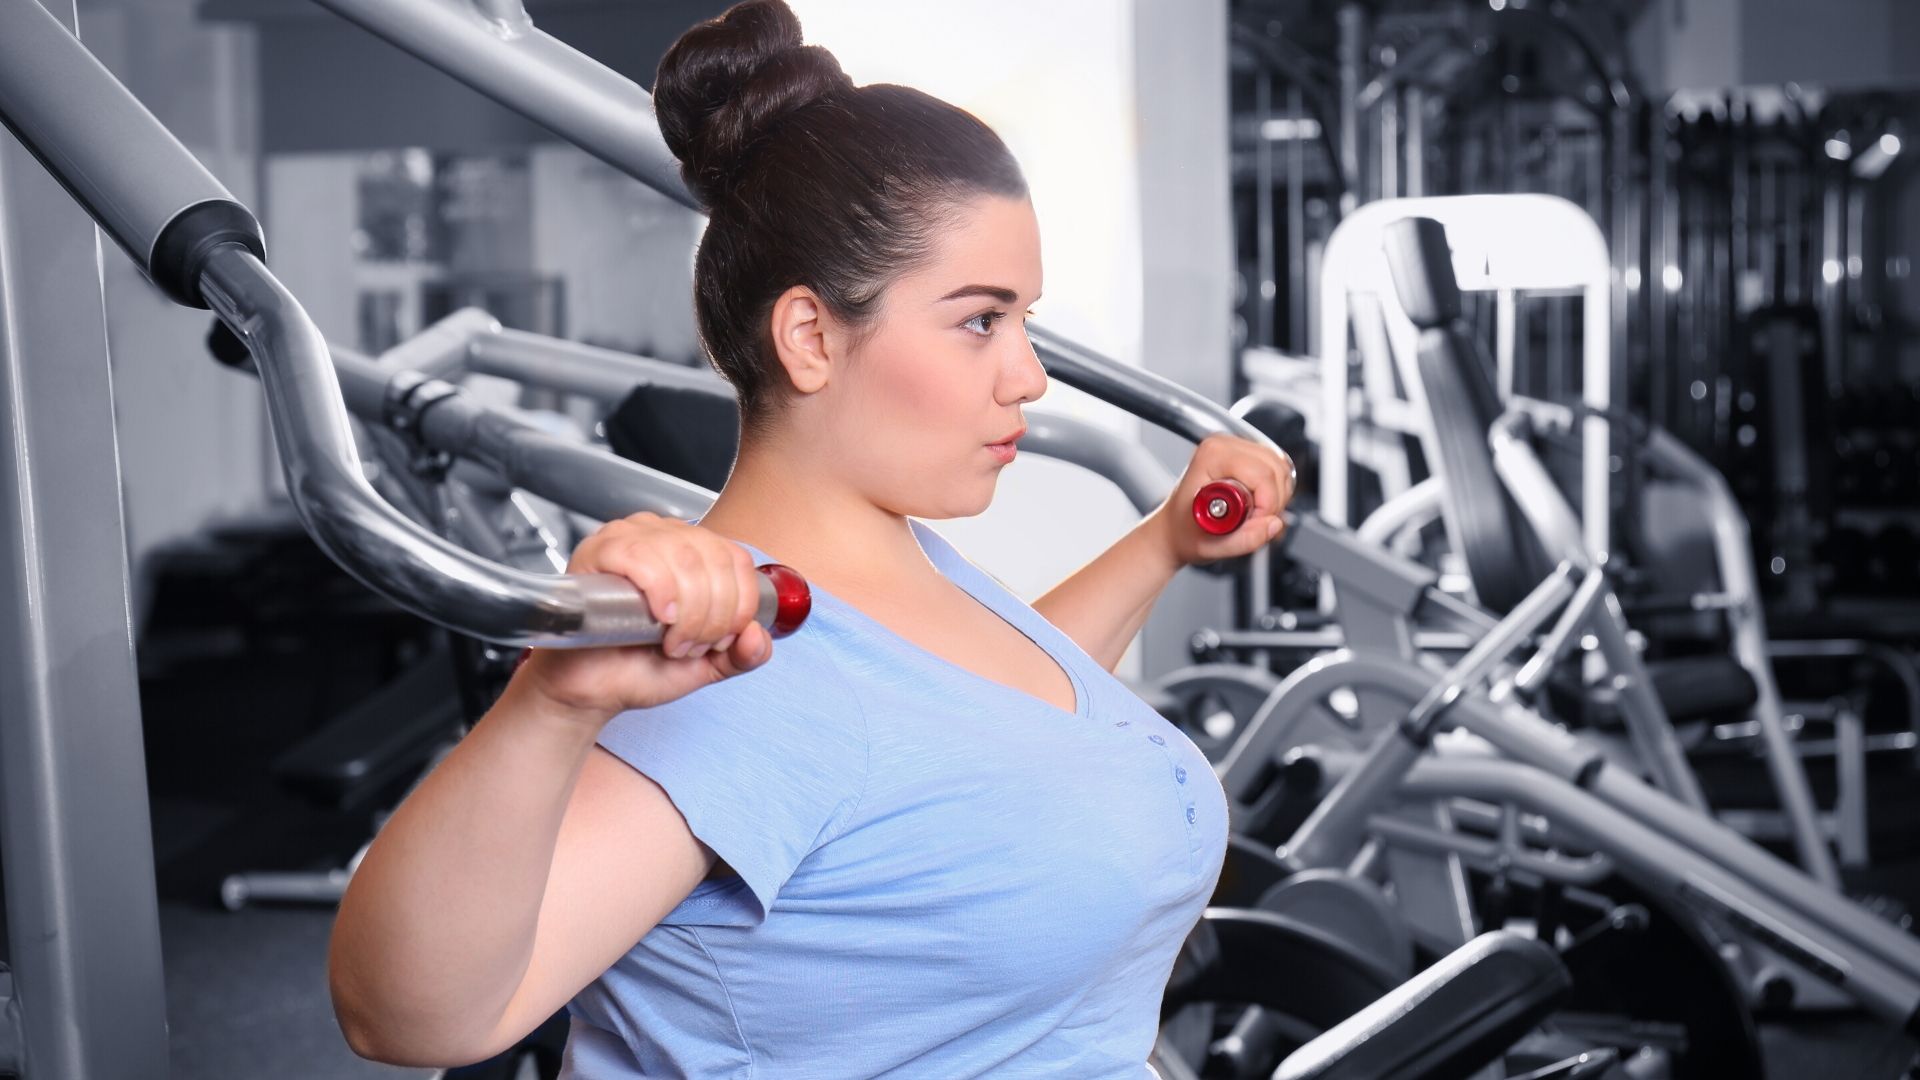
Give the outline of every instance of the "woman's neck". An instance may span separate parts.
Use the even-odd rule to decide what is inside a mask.
[[[878,506],[854,490],[833,481],[833,473],[786,447],[743,440],[737,461],[721,493],[700,524],[729,538],[753,545],[833,593],[840,596],[881,595],[939,577],[914,536],[906,518]]]

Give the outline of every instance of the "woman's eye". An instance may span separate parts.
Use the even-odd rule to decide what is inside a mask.
[[[990,336],[992,331],[992,324],[1004,315],[999,312],[989,311],[980,314],[966,321],[963,326],[979,336]]]

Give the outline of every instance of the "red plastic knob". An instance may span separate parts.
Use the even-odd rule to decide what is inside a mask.
[[[1251,495],[1247,488],[1235,481],[1225,480],[1208,483],[1196,494],[1193,506],[1193,517],[1201,529],[1213,535],[1225,535],[1231,533],[1243,523],[1251,508]]]
[[[798,572],[782,564],[770,563],[757,568],[775,584],[777,597],[776,613],[770,632],[774,638],[784,637],[796,631],[808,618],[811,608],[811,593],[806,581]]]

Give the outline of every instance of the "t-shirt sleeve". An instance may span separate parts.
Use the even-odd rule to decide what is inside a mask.
[[[865,788],[868,750],[865,719],[858,701],[827,650],[805,630],[775,644],[773,657],[760,668],[706,687],[664,705],[619,713],[601,731],[598,744],[654,781],[668,794],[694,833],[739,875],[739,879],[704,883],[664,922],[750,926],[764,920],[779,892],[808,854],[844,829]]]

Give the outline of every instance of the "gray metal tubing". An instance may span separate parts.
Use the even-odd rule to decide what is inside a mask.
[[[1043,327],[1029,323],[1028,331],[1031,342],[1049,375],[1196,443],[1213,434],[1231,434],[1278,450],[1263,433],[1218,404],[1181,385],[1145,369],[1123,364],[1093,351]]]
[[[1355,534],[1360,541],[1390,547],[1398,534],[1406,528],[1423,526],[1440,514],[1445,488],[1438,478],[1429,477],[1381,505],[1361,523]]]
[[[1824,835],[1804,769],[1782,724],[1780,701],[1764,638],[1743,520],[1722,478],[1656,427],[1645,446],[1658,465],[1698,486],[1708,503],[1722,585],[1737,601],[1732,623],[1735,655],[1754,678],[1760,697],[1750,714],[1761,730],[1770,777],[1793,832],[1796,850],[1803,865],[1820,881],[1837,887],[1840,873]],[[1616,598],[1609,593],[1592,627],[1612,671],[1624,678],[1620,688],[1631,738],[1665,789],[1700,809],[1707,808],[1705,797],[1673,734],[1664,710],[1647,681],[1643,663],[1625,639],[1627,625]],[[1526,412],[1512,409],[1494,424],[1488,433],[1497,471],[1549,551],[1563,558],[1588,559],[1587,546],[1569,507],[1524,436],[1532,422]]]
[[[451,380],[471,369],[470,347],[473,341],[483,336],[499,333],[502,325],[484,309],[469,307],[453,312],[381,354],[377,361],[390,369],[415,371],[428,377]]]
[[[1840,937],[1823,924],[1814,926],[1773,897],[1755,892],[1739,871],[1713,861],[1592,794],[1522,764],[1494,759],[1430,758],[1417,764],[1407,777],[1403,791],[1410,797],[1443,799],[1463,796],[1498,803],[1512,803],[1549,817],[1556,827],[1576,836],[1614,860],[1621,872],[1642,887],[1726,923],[1843,989],[1871,1013],[1899,1027],[1910,1023],[1920,1005],[1920,989],[1912,975],[1887,965],[1878,950]],[[1822,889],[1829,906],[1839,899]]]
[[[1342,648],[1346,643],[1345,636],[1337,626],[1307,630],[1206,630],[1210,644],[1220,647],[1238,649],[1272,649],[1321,650]],[[1420,653],[1466,652],[1478,640],[1478,636],[1462,631],[1416,631],[1411,635],[1412,647]]]
[[[1822,640],[1772,640],[1768,642],[1768,654],[1774,658],[1842,657],[1855,656],[1874,661],[1885,667],[1900,684],[1907,702],[1909,731],[1915,735],[1916,753],[1920,753],[1920,672],[1908,655],[1883,643],[1849,639],[1826,639]]]
[[[1446,682],[1471,690],[1527,638],[1536,632],[1544,621],[1563,606],[1576,591],[1575,570],[1571,563],[1563,562],[1551,572],[1459,661],[1447,673]]]
[[[1123,439],[1101,426],[1062,415],[1029,411],[1026,416],[1029,428],[1019,448],[1080,466],[1113,482],[1141,514],[1151,513],[1170,495],[1179,480],[1141,444]]]
[[[1704,812],[1707,807],[1705,796],[1673,733],[1670,720],[1651,687],[1642,662],[1625,637],[1627,627],[1616,598],[1608,591],[1602,598],[1588,627],[1598,642],[1609,669],[1614,673],[1630,740],[1661,787]],[[1488,439],[1498,474],[1550,556],[1570,560],[1583,569],[1596,565],[1577,518],[1526,438],[1534,421],[1524,407],[1509,408],[1489,429]],[[1818,868],[1817,849],[1809,867]]]
[[[1580,523],[1526,440],[1534,420],[1525,410],[1509,409],[1489,428],[1488,441],[1498,474],[1540,540],[1542,548],[1552,557],[1573,560],[1584,569],[1592,560],[1581,531]]]
[[[650,96],[634,83],[529,24],[518,35],[501,34],[500,24],[462,0],[317,0],[323,6],[554,131],[598,157],[687,206],[700,208],[680,179],[678,165],[660,135]]]
[[[1711,812],[1707,800],[1663,705],[1652,686],[1650,673],[1627,637],[1628,627],[1616,596],[1609,589],[1604,592],[1588,626],[1614,679],[1620,714],[1634,747],[1658,785],[1676,798],[1704,814]],[[1834,886],[1838,883],[1837,876],[1819,874],[1824,844],[1816,840],[1804,861],[1810,870]],[[1824,865],[1832,871],[1831,855],[1827,854]],[[1810,801],[1808,822],[1812,824]]]
[[[1604,768],[1591,786],[1595,794],[1661,833],[1726,867],[1747,883],[1747,890],[1760,889],[1863,949],[1870,951],[1913,979],[1920,980],[1920,939],[1864,910],[1833,889],[1825,887],[1720,822],[1687,810],[1623,771]]]
[[[1748,715],[1759,724],[1768,768],[1783,809],[1793,827],[1795,845],[1801,861],[1818,879],[1837,885],[1841,877],[1818,820],[1818,812],[1805,771],[1782,721],[1782,700],[1774,674],[1751,549],[1748,524],[1723,476],[1667,432],[1651,428],[1644,450],[1659,468],[1672,472],[1701,492],[1707,507],[1722,590],[1735,600],[1729,618],[1732,652],[1754,680],[1759,695]]]
[[[1252,786],[1293,746],[1289,740],[1308,711],[1319,708],[1329,693],[1340,688],[1371,689],[1410,708],[1433,687],[1441,675],[1411,662],[1372,653],[1341,650],[1315,657],[1288,675],[1244,727],[1215,769],[1229,798],[1245,802]],[[1528,752],[1523,759],[1566,779],[1577,777],[1603,757],[1602,752],[1518,706],[1499,706],[1470,696],[1457,702],[1452,710],[1453,721],[1504,748],[1519,746]]]
[[[295,508],[320,547],[363,583],[431,622],[502,644],[571,647],[658,641],[660,631],[631,583],[612,575],[546,576],[528,574],[493,564],[418,528],[382,500],[365,480],[326,343],[294,299],[251,253],[229,245],[208,258],[201,289],[222,319],[248,345],[263,384],[273,430]]]
[[[1590,569],[1562,612],[1559,620],[1543,640],[1536,652],[1515,675],[1512,684],[1514,691],[1529,695],[1540,686],[1574,643],[1578,633],[1589,620],[1605,592],[1607,584],[1604,573],[1596,569]]]
[[[704,513],[715,497],[705,489],[574,441],[559,437],[503,411],[481,404],[451,384],[440,384],[444,394],[417,416],[408,417],[427,447],[488,466],[511,484],[576,512],[605,522],[645,510],[668,517],[687,518]],[[385,423],[394,418],[391,395],[395,386],[417,381],[351,350],[333,347],[332,358],[345,397],[355,414],[372,423]]]
[[[578,442],[554,435],[458,393],[433,405],[421,418],[420,432],[427,443],[489,466],[516,485],[568,509],[602,521],[616,520],[644,510],[666,517],[688,518],[700,515],[711,505],[713,496],[704,489]]]
[[[1524,639],[1565,602],[1574,590],[1571,566],[1563,563],[1512,610],[1494,629],[1432,685],[1402,722],[1382,729],[1362,761],[1315,808],[1293,834],[1282,854],[1293,863],[1304,868],[1344,866],[1365,839],[1369,818],[1390,803],[1408,768],[1427,750],[1433,734],[1447,723],[1449,713]]]
[[[1547,880],[1587,887],[1597,886],[1614,872],[1612,860],[1603,855],[1569,857],[1506,849],[1498,841],[1435,829],[1395,816],[1379,815],[1369,820],[1368,831],[1395,846],[1436,853],[1457,855],[1483,870],[1512,869],[1532,874]]]
[[[1396,724],[1381,729],[1358,763],[1343,775],[1332,791],[1319,801],[1277,854],[1292,869],[1303,870],[1346,867],[1365,842],[1371,817],[1392,802],[1410,768],[1426,753],[1427,746],[1411,737],[1403,725]]]
[[[69,197],[13,139],[0,134],[0,862],[4,862],[6,969],[0,977],[0,1061],[32,1080],[144,1080],[168,1075],[167,1011],[148,786],[128,586],[128,553],[98,233]],[[13,50],[14,7],[0,4],[0,53]],[[73,0],[46,0],[68,26],[75,16]],[[22,74],[0,59],[0,82]],[[35,21],[48,13],[26,0]]]
[[[587,396],[608,405],[618,404],[639,386],[668,386],[732,398],[736,396],[730,384],[709,369],[695,368],[511,329],[497,329],[472,336],[465,354],[465,367],[470,372],[506,377],[533,386]]]
[[[1376,658],[1341,650],[1313,658],[1289,674],[1241,729],[1225,755],[1216,764],[1216,773],[1229,800],[1247,802],[1254,786],[1280,758],[1283,751],[1293,749],[1288,738],[1308,711],[1319,707],[1330,691],[1359,682],[1359,677],[1390,665]],[[1434,677],[1428,673],[1418,696]]]
[[[181,214],[201,204],[224,204],[251,222],[251,215],[38,0],[0,0],[0,120],[153,281],[180,303],[199,305],[193,282],[176,280],[165,265],[155,266],[155,250],[163,234]]]

